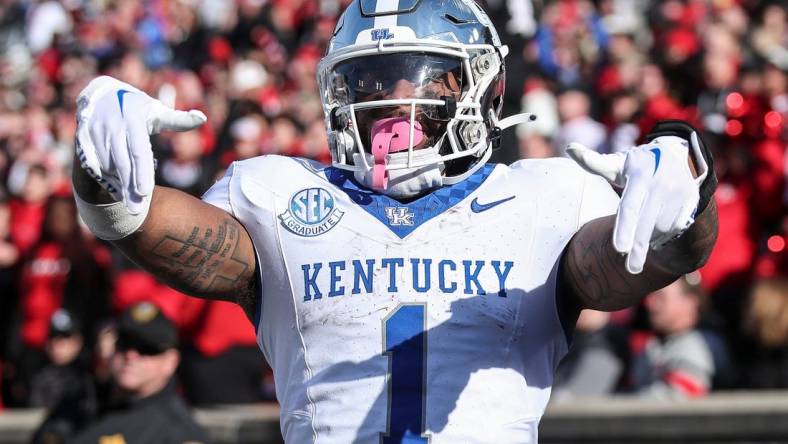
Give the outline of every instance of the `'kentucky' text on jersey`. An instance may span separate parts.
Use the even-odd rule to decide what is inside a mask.
[[[496,292],[497,296],[506,297],[506,280],[515,262],[494,260],[488,262],[483,260],[467,260],[457,261],[449,259],[435,260],[428,258],[411,258],[406,262],[404,258],[383,258],[379,260],[374,259],[322,262],[302,265],[304,281],[304,301],[321,299],[325,293],[329,298],[350,294],[374,294],[377,286],[385,287],[378,292],[399,293],[399,273],[404,273],[402,279],[413,292],[426,293],[434,288],[442,293],[449,294],[459,291],[469,294],[483,295],[487,293],[480,283],[480,274],[495,273],[498,279]],[[373,282],[374,277],[380,278],[380,282]],[[325,273],[320,274],[325,267]]]
[[[538,423],[548,401],[554,369],[567,350],[567,341],[556,310],[555,283],[559,258],[570,238],[585,222],[615,212],[618,197],[602,179],[587,174],[568,159],[521,161],[511,166],[487,165],[457,185],[443,187],[406,204],[358,186],[350,173],[291,158],[271,156],[235,163],[203,199],[228,211],[243,223],[256,247],[261,282],[257,323],[259,345],[274,369],[282,415],[282,431],[287,443],[535,443]],[[478,416],[492,410],[496,415]]]

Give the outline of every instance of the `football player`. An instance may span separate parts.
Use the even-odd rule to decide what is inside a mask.
[[[526,114],[500,120],[506,50],[483,10],[472,0],[354,0],[341,17],[317,73],[332,157],[332,167],[297,158],[265,156],[238,162],[200,199],[154,184],[154,158],[148,136],[163,130],[189,130],[207,120],[200,111],[174,111],[132,86],[104,76],[93,80],[78,98],[77,164],[73,180],[82,217],[94,232],[173,287],[198,297],[234,301],[244,308],[257,329],[259,346],[274,369],[284,439],[293,443],[528,443],[537,441],[537,427],[549,398],[554,370],[571,341],[572,327],[581,309],[615,310],[635,304],[644,296],[705,263],[716,237],[718,219],[711,196],[716,185],[709,155],[697,132],[684,122],[661,122],[648,137],[648,143],[617,155],[601,155],[574,144],[567,148],[572,159],[524,160],[509,166],[487,163],[503,129],[533,119]]]

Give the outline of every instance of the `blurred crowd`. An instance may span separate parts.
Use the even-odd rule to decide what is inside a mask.
[[[0,364],[0,407],[56,406],[65,396],[62,380],[79,387],[107,380],[116,342],[118,314],[141,301],[152,301],[177,328],[180,363],[177,379],[180,393],[193,405],[275,401],[271,373],[255,344],[256,333],[242,311],[232,304],[189,298],[161,284],[94,237],[79,224],[69,184],[74,148],[76,94],[95,76],[108,73],[179,109],[201,109],[209,120],[199,131],[155,136],[153,144],[158,161],[157,182],[200,196],[233,161],[269,153],[330,161],[315,72],[345,0],[0,0]],[[720,184],[714,195],[720,218],[720,239],[706,267],[647,299],[640,307],[612,314],[584,313],[577,327],[574,350],[562,367],[555,398],[633,391],[648,396],[701,396],[717,388],[788,388],[788,286],[786,275],[787,205],[788,34],[787,3],[779,0],[490,0],[485,5],[510,50],[504,113],[531,112],[539,119],[507,133],[493,160],[508,163],[521,158],[562,156],[567,141],[579,142],[601,152],[618,152],[638,144],[655,121],[671,118],[686,119],[701,129],[713,151]]]

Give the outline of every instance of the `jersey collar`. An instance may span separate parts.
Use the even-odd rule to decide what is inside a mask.
[[[423,224],[457,204],[479,188],[496,167],[492,164],[487,164],[466,179],[456,184],[439,188],[411,202],[404,203],[359,185],[353,176],[352,172],[332,167],[326,168],[325,173],[327,180],[345,192],[350,199],[386,226],[400,238],[404,238]]]

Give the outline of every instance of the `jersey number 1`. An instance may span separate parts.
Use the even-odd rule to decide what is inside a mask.
[[[426,444],[430,440],[423,435],[425,427],[424,415],[425,411],[426,339],[426,306],[422,304],[401,305],[383,321],[383,335],[384,355],[389,356],[389,366],[388,383],[389,387],[387,433],[381,435],[381,444]]]

